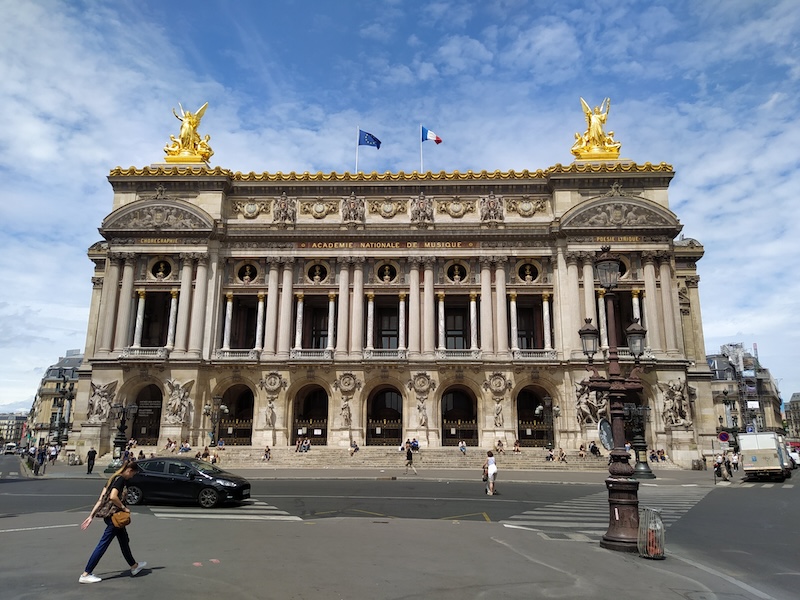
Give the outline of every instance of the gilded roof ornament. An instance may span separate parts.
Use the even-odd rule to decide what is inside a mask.
[[[179,136],[170,135],[170,142],[164,148],[167,163],[207,163],[214,151],[209,147],[210,135],[205,135],[202,139],[197,131],[201,120],[208,106],[207,102],[194,113],[184,110],[180,104],[181,116],[177,114],[173,107],[173,113],[181,123]]]
[[[576,140],[570,151],[579,159],[618,159],[621,146],[621,143],[613,139],[614,131],[605,132],[604,128],[610,108],[610,98],[606,98],[600,106],[595,106],[593,111],[584,99],[580,99],[587,123],[587,129],[583,134],[575,133]]]

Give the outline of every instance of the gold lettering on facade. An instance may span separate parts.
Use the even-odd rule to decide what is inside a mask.
[[[144,244],[178,244],[178,238],[140,238],[137,243]]]
[[[629,242],[633,242],[638,243],[643,241],[641,236],[595,236],[594,241],[600,243],[610,243]]]

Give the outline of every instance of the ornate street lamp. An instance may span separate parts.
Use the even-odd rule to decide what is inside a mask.
[[[111,415],[112,419],[120,419],[113,442],[113,458],[112,465],[121,463],[122,456],[127,445],[128,439],[126,433],[128,419],[133,417],[138,411],[138,406],[135,404],[130,404],[126,406],[120,404],[116,404],[111,406]]]
[[[637,363],[644,351],[644,337],[647,331],[635,321],[626,331],[630,351],[637,364],[627,377],[622,376],[618,354],[618,344],[613,290],[617,285],[620,272],[620,259],[610,253],[610,247],[604,246],[594,262],[601,286],[606,290],[606,316],[608,324],[609,341],[607,377],[602,377],[593,365],[593,357],[598,348],[599,332],[589,319],[579,331],[583,350],[589,361],[589,369],[592,373],[587,381],[582,382],[592,391],[608,393],[612,430],[613,448],[610,453],[609,476],[606,481],[609,497],[609,526],[600,543],[601,547],[618,551],[637,552],[639,518],[638,511],[638,481],[632,478],[635,469],[629,464],[629,455],[625,447],[625,403],[635,399],[638,405],[638,395],[643,389],[638,373],[640,369]]]
[[[211,424],[211,445],[216,444],[218,439],[218,429],[220,420],[222,414],[227,414],[230,412],[228,407],[224,404],[222,404],[222,396],[214,396],[212,399],[212,405],[205,404],[203,408],[203,415],[210,418]]]
[[[62,444],[68,442],[68,434],[72,403],[75,397],[74,389],[75,385],[68,377],[63,368],[59,370],[61,380],[56,383],[56,393],[59,399],[54,399],[58,408],[57,424],[58,430],[56,434],[57,440]],[[65,414],[67,418],[62,418],[62,408],[66,407]]]

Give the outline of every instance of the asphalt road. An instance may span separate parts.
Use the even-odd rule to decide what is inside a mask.
[[[667,528],[667,560],[654,562],[602,550],[596,544],[607,523],[607,494],[601,484],[501,483],[498,496],[485,496],[481,481],[432,481],[410,477],[396,480],[254,480],[251,503],[207,511],[193,506],[175,507],[150,505],[135,507],[131,537],[135,556],[155,567],[131,588],[118,549],[112,546],[98,571],[105,580],[100,587],[77,586],[77,576],[102,530],[100,523],[82,533],[78,526],[100,491],[101,479],[20,479],[4,476],[0,481],[0,543],[7,568],[0,575],[3,598],[41,598],[55,592],[66,598],[109,593],[144,598],[218,594],[233,598],[485,598],[551,598],[643,597],[698,600],[708,598],[794,599],[800,579],[796,509],[800,495],[793,483],[719,486],[667,484],[643,485],[640,492],[641,505],[661,508]],[[644,581],[631,582],[608,571],[634,572]]]

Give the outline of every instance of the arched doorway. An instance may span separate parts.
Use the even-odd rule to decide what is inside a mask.
[[[403,398],[399,391],[394,388],[385,388],[374,392],[368,400],[367,409],[367,422],[366,445],[387,446],[393,446],[398,447],[402,441],[402,420]]]
[[[156,384],[150,384],[141,389],[137,394],[134,403],[138,406],[130,430],[130,437],[136,439],[139,446],[157,446],[160,432],[160,424],[162,411],[163,397],[162,390]]]
[[[529,386],[520,391],[517,398],[518,438],[520,446],[533,447],[551,447],[554,443],[554,433],[553,422],[552,399],[549,404],[545,402],[546,392]]]
[[[221,415],[218,431],[218,439],[223,440],[226,446],[248,446],[252,444],[252,433],[254,409],[254,394],[248,386],[240,384],[229,387],[223,395],[222,404],[228,408],[228,412]]]
[[[327,445],[328,407],[328,396],[324,389],[318,386],[310,386],[301,390],[296,396],[294,406],[294,425],[292,430],[291,439],[292,444],[296,443],[298,438],[308,437],[312,445]]]
[[[461,439],[469,446],[478,446],[477,417],[477,398],[469,391],[462,388],[450,388],[442,396],[441,404],[442,426],[442,446],[457,446]]]

